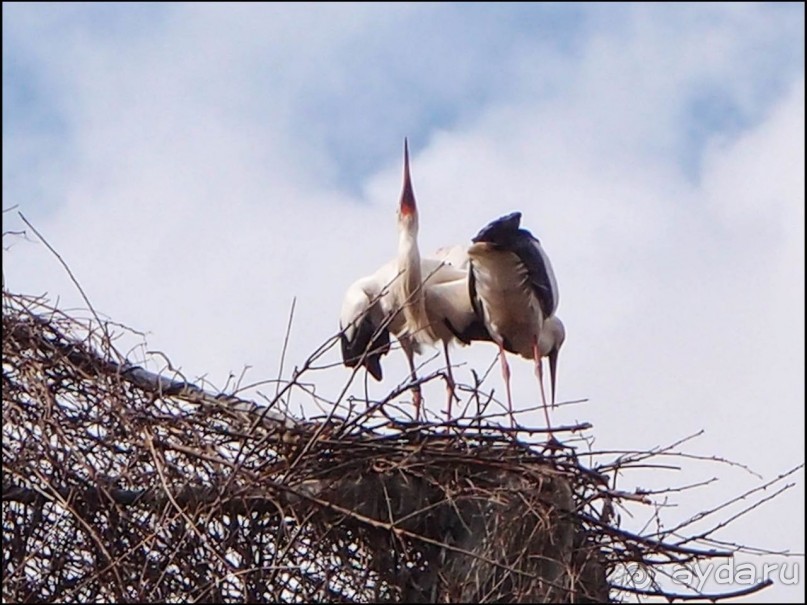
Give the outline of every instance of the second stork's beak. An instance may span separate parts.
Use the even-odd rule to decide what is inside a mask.
[[[548,355],[550,370],[551,396],[551,405],[554,410],[556,403],[555,401],[556,397],[556,379],[557,363],[559,348],[556,347],[551,350]]]
[[[411,182],[409,166],[408,141],[405,137],[404,156],[404,164],[403,187],[400,202],[399,212],[402,217],[408,217],[415,216],[417,211],[414,194]]]

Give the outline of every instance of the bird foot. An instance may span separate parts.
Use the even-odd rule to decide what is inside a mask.
[[[422,395],[419,387],[415,387],[412,392],[413,396],[413,404],[415,408],[415,421],[420,423],[421,419],[422,399]]]
[[[447,402],[447,406],[445,410],[440,411],[446,415],[447,422],[452,420],[452,414],[453,404],[455,400],[459,404],[460,399],[455,393],[452,389],[447,389],[448,393]]]

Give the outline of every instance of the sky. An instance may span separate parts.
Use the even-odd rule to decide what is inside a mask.
[[[147,346],[131,348],[132,360],[143,361],[144,350],[162,351],[185,376],[224,388],[231,373],[253,383],[277,376],[292,301],[295,308],[285,360],[285,376],[337,330],[342,297],[350,284],[394,257],[404,137],[409,139],[413,185],[420,209],[420,253],[465,243],[491,220],[517,209],[552,259],[560,290],[559,310],[568,334],[559,360],[558,399],[588,401],[553,410],[553,423],[591,422],[595,449],[649,449],[703,431],[684,451],[746,464],[767,481],[804,461],[804,165],[804,4],[257,4],[3,4],[3,209],[3,232],[27,229],[29,238],[4,237],[3,281],[12,293],[46,294],[66,309],[86,306],[60,263],[20,220],[21,212],[62,256],[99,314],[146,333]],[[678,472],[637,472],[620,475],[620,487],[665,487],[718,477],[718,482],[683,494],[661,515],[669,527],[763,482],[737,467],[689,460]],[[722,539],[774,550],[804,553],[804,471],[791,489],[718,533]],[[787,578],[800,573],[795,585],[781,583],[748,600],[804,600],[804,558],[741,557],[742,562],[787,564]],[[466,382],[492,364],[496,347],[482,343],[451,350],[457,381]],[[534,407],[538,390],[531,362],[513,358],[513,401]],[[335,366],[314,373],[318,393],[335,398],[349,376],[334,347],[325,358]],[[368,387],[377,398],[407,378],[403,354],[394,350],[384,359],[385,381]],[[436,415],[445,402],[442,385],[425,389],[426,407]],[[308,416],[322,412],[299,397],[290,409]],[[640,509],[622,523],[638,530],[650,514]],[[504,384],[496,366],[487,383],[500,395]],[[544,416],[536,409],[521,420],[541,427]],[[164,358],[151,356],[148,368],[164,370]],[[440,368],[439,356],[425,363],[423,373]]]

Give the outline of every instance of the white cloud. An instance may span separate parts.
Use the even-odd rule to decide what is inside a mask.
[[[614,14],[594,8],[573,26],[570,45],[555,44],[546,31],[509,33],[497,12],[486,31],[478,14],[407,6],[313,10],[185,5],[152,20],[144,18],[116,37],[67,14],[5,9],[4,39],[53,94],[52,109],[64,123],[63,152],[51,169],[13,157],[16,149],[42,147],[48,133],[20,131],[7,140],[4,107],[4,195],[10,178],[22,209],[69,262],[96,307],[114,319],[150,332],[150,347],[162,350],[191,377],[205,373],[218,385],[247,363],[250,381],[275,374],[291,299],[298,296],[287,367],[295,365],[336,329],[341,296],[348,284],[395,254],[395,203],[399,194],[401,138],[410,135],[415,190],[421,206],[421,250],[466,241],[489,220],[518,208],[555,263],[568,339],[560,360],[561,399],[591,398],[589,404],[557,410],[556,422],[593,421],[598,447],[654,447],[705,427],[707,434],[691,447],[746,463],[770,477],[804,458],[804,121],[803,14],[776,7],[621,8]],[[59,293],[69,305],[81,303],[57,263],[37,246],[19,244],[4,256],[4,281],[14,291]],[[804,551],[802,478],[795,491],[756,515],[787,515],[789,528],[743,526],[748,543]],[[727,473],[720,490],[682,502],[681,516],[748,485],[748,477]],[[529,362],[513,360],[514,394],[518,401],[535,401],[538,392]],[[494,356],[494,346],[455,350],[454,358],[482,371]],[[401,353],[387,356],[384,385],[370,385],[378,395],[407,373]],[[340,367],[320,373],[322,394],[337,393],[348,373]],[[436,385],[426,396],[434,411],[443,403],[443,389]],[[711,98],[726,115],[697,113]],[[643,482],[673,482],[675,478],[642,475]],[[497,367],[490,382],[502,392]],[[466,32],[489,31],[484,40]],[[797,599],[782,588],[777,597]]]

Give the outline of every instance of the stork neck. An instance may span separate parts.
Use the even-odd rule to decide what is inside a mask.
[[[413,223],[404,223],[400,225],[398,253],[398,267],[399,273],[398,284],[398,295],[405,319],[407,332],[418,342],[434,343],[435,337],[426,312],[421,261],[417,241],[417,222]]]
[[[401,273],[404,284],[404,288],[407,296],[412,294],[421,284],[421,276],[420,257],[417,243],[416,234],[404,229],[401,232],[399,237],[398,258],[398,268]]]

